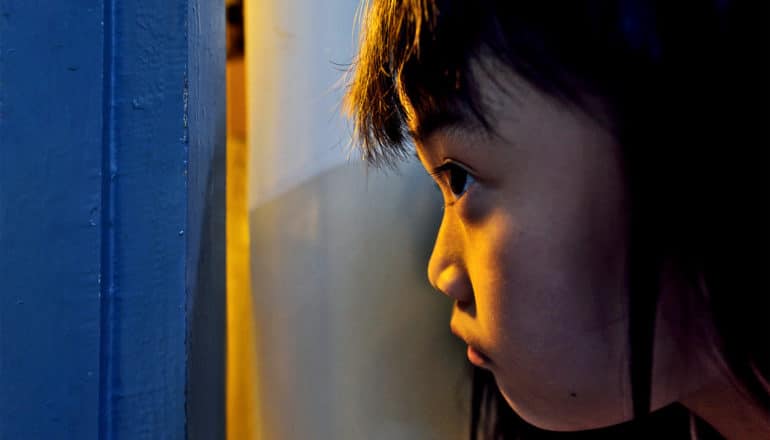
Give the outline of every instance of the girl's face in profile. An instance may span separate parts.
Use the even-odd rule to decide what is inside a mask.
[[[418,134],[417,151],[422,164],[434,177],[445,199],[445,210],[427,272],[433,286],[455,300],[450,329],[467,343],[470,361],[493,372],[499,387],[514,410],[533,425],[552,430],[579,430],[596,428],[632,419],[628,371],[626,287],[628,236],[627,201],[619,146],[605,127],[585,113],[552,100],[512,74],[506,72],[504,92],[490,79],[480,75],[478,84],[489,105],[489,116],[496,136],[467,126],[450,125],[425,133],[418,118],[410,118],[411,129]],[[674,366],[684,361],[671,341],[666,324],[659,324],[655,353],[653,407],[662,407],[694,387]]]

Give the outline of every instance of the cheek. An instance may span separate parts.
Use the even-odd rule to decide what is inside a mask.
[[[491,350],[490,355],[496,363],[493,371],[500,387],[513,407],[527,420],[547,429],[585,429],[622,422],[630,416],[625,407],[625,315],[617,299],[622,297],[620,268],[612,269],[590,260],[603,257],[575,254],[566,243],[567,233],[522,228],[511,213],[500,212],[491,214],[484,223],[470,229],[468,235],[474,245],[467,261],[476,303],[478,325]]]
[[[596,288],[599,283],[595,275],[600,272],[586,264],[575,264],[581,261],[581,256],[568,252],[564,237],[557,231],[533,228],[523,228],[510,212],[493,212],[483,224],[468,228],[469,246],[466,259],[477,306],[479,323],[491,338],[502,339],[518,338],[528,341],[527,346],[519,348],[534,352],[547,351],[576,337],[580,330],[598,327],[607,315],[600,305],[602,298]]]
[[[546,351],[578,341],[577,337],[587,331],[604,328],[624,317],[626,292],[625,224],[620,192],[613,190],[602,192],[574,189],[582,186],[604,188],[610,185],[590,185],[586,183],[558,186],[532,183],[528,185],[539,189],[532,194],[549,194],[536,197],[517,192],[514,184],[490,195],[483,205],[491,207],[475,224],[466,222],[470,246],[468,258],[470,275],[479,311],[480,324],[500,339],[516,337],[528,340],[527,349],[533,351]],[[615,335],[604,335],[606,340]]]
[[[519,234],[517,224],[511,216],[504,212],[497,212],[489,214],[483,223],[476,223],[466,228],[469,245],[466,251],[465,259],[474,293],[474,300],[476,304],[478,323],[488,339],[500,333],[502,323],[510,318],[503,319],[513,311],[510,301],[515,298],[505,293],[511,290],[514,275],[516,270],[514,264],[517,238]]]

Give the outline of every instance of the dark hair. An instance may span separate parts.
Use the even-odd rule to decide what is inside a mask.
[[[472,66],[483,57],[494,57],[543,92],[566,104],[591,112],[583,96],[599,96],[611,111],[613,131],[622,149],[631,202],[629,364],[635,417],[641,419],[650,409],[652,345],[660,278],[665,258],[674,262],[713,321],[715,330],[710,337],[731,376],[758,406],[770,414],[770,396],[761,381],[770,379],[770,311],[768,281],[768,125],[768,2],[640,0],[474,0],[374,0],[363,17],[360,53],[354,63],[346,103],[364,159],[376,165],[391,165],[410,153],[408,117],[402,98],[407,98],[419,120],[462,119],[489,129],[488,115],[479,95]],[[516,417],[500,397],[490,377],[477,373],[474,379],[472,436],[485,431],[493,437],[520,432],[534,436]]]

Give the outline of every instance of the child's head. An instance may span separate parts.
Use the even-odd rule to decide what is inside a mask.
[[[530,423],[552,430],[580,430],[612,425],[681,399],[721,376],[724,365],[766,410],[770,401],[755,373],[768,372],[767,303],[762,267],[766,250],[764,132],[760,130],[766,87],[751,61],[734,50],[754,40],[742,35],[729,2],[701,2],[700,10],[669,1],[527,1],[375,0],[364,17],[363,40],[346,100],[365,159],[384,165],[410,155],[411,139],[421,162],[437,181],[447,205],[427,272],[432,285],[456,301],[450,326],[469,346],[470,361],[490,370],[509,405]],[[753,106],[737,107],[746,91],[759,94]]]

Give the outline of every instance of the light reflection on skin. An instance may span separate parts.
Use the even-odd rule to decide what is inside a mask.
[[[488,366],[509,403],[529,423],[550,430],[577,430],[597,428],[630,420],[632,412],[628,382],[627,352],[626,267],[628,212],[619,145],[605,127],[582,111],[568,108],[539,92],[511,73],[497,73],[497,82],[482,75],[475,77],[490,107],[495,136],[451,125],[425,135],[415,143],[419,159],[429,172],[450,161],[458,165],[435,176],[445,201],[444,213],[428,269],[429,280],[439,290],[455,300],[451,321],[452,331],[489,358]],[[703,354],[685,351],[675,343],[674,330],[666,319],[658,319],[655,351],[653,409],[664,406],[699,388],[713,373],[705,362],[693,362]],[[677,312],[676,295],[669,295],[664,287],[659,313],[664,317]],[[420,132],[419,121],[406,100],[412,132]],[[502,94],[495,84],[511,84]],[[473,177],[462,186],[465,171]],[[683,344],[688,348],[704,344]],[[489,72],[508,72],[499,68]]]

